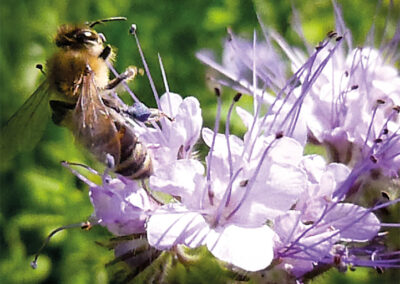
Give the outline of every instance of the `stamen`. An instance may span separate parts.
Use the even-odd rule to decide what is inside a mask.
[[[129,87],[125,81],[122,81],[121,83],[124,88],[129,94],[135,102],[140,102],[140,101]],[[107,60],[106,63],[107,67],[109,68],[116,78],[118,78],[120,75],[115,69],[111,63]]]
[[[233,172],[233,166],[231,150],[230,143],[230,138],[229,140],[230,133],[229,129],[231,118],[231,116],[234,104],[239,101],[239,100],[242,95],[243,94],[237,93],[239,94],[236,94],[229,108],[225,125],[225,136],[227,144],[228,155],[229,169],[230,174],[230,178],[232,178]]]
[[[240,168],[230,180],[226,190],[225,191],[223,198],[221,200],[216,213],[214,223],[213,222],[214,227],[219,224],[220,219],[225,208],[228,207],[230,200],[232,189],[233,182],[235,181],[239,174],[243,169],[244,168]],[[229,215],[228,219],[231,215]]]
[[[207,191],[209,199],[211,205],[213,205],[213,197],[214,195],[213,190],[211,187],[211,174],[212,162],[213,154],[215,143],[217,132],[218,134],[220,120],[221,116],[221,104],[222,106],[220,89],[219,88],[215,88],[215,94],[217,97],[217,112],[216,116],[214,129],[212,143],[209,151],[209,155],[207,161],[207,172],[206,176],[207,184]]]
[[[79,228],[85,229],[85,230],[89,228],[89,224],[88,226],[89,223],[91,228],[93,224],[91,223],[89,221],[85,221],[87,222],[84,222],[73,224],[68,225],[60,227],[52,231],[45,240],[43,244],[36,254],[35,255],[34,259],[31,263],[31,267],[34,269],[38,268],[37,267],[37,261],[42,251],[47,245],[52,237],[53,236],[57,233],[63,230],[67,229],[81,227]],[[96,223],[93,225],[97,225],[97,223]]]
[[[379,224],[383,227],[389,227],[400,228],[400,223],[381,223]]]
[[[168,101],[169,113],[172,117],[173,116],[173,112],[170,97],[169,92],[169,87],[165,71],[160,54],[158,54],[158,57],[161,71],[164,84],[165,89],[168,96]]]
[[[159,96],[155,87],[155,85],[150,72],[141,47],[139,39],[137,35],[136,30],[137,30],[136,25],[132,24],[130,29],[130,33],[134,36],[139,52],[146,74],[149,80],[150,85],[152,89],[153,93],[155,99],[157,104],[157,108],[160,109],[160,105]]]
[[[254,29],[253,34],[253,51],[252,70],[253,71],[252,73],[253,79],[252,77],[253,85],[253,108],[254,114],[258,108],[259,101],[256,95],[257,85],[257,73],[256,54],[256,32]]]
[[[78,166],[83,168],[96,175],[99,175],[99,173],[93,169],[83,164],[78,163],[74,163],[65,161],[62,161],[61,164],[63,166],[69,170],[77,177],[86,184],[91,187],[95,187],[98,185],[87,178],[77,171],[72,168],[71,166]]]
[[[228,219],[234,215],[240,208],[244,202],[246,200],[249,193],[253,186],[261,168],[261,166],[265,160],[266,156],[274,143],[277,140],[273,140],[266,148],[263,153],[257,166],[253,175],[249,180],[249,182],[243,195],[239,203],[238,204],[227,217],[226,219]]]

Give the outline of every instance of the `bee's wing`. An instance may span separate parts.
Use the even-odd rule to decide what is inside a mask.
[[[106,155],[110,153],[113,157],[116,165],[119,163],[121,148],[119,136],[120,135],[116,127],[112,113],[112,110],[105,106],[103,102],[98,89],[95,84],[93,76],[93,72],[89,72],[83,76],[82,82],[80,88],[81,93],[78,100],[75,108],[72,114],[73,132],[78,141],[91,151],[100,161],[106,162]]]
[[[47,122],[51,114],[48,102],[50,97],[49,86],[48,81],[44,81],[38,88],[19,109],[7,122],[1,130],[0,137],[0,159],[4,161],[13,158],[18,153],[22,151],[31,150],[39,141],[42,136],[47,124]]]

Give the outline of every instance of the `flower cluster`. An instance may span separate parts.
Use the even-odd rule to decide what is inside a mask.
[[[329,164],[319,155],[294,156],[291,161],[306,175],[306,183],[298,193],[291,209],[270,219],[276,238],[274,244],[274,258],[280,260],[278,265],[298,278],[322,265],[342,266],[400,267],[400,259],[392,259],[398,252],[383,254],[384,248],[369,248],[353,250],[353,243],[372,241],[381,236],[383,227],[398,227],[400,224],[382,224],[374,213],[377,209],[396,204],[400,199],[369,205],[370,209],[357,205],[357,199],[352,197],[362,195],[372,179],[390,180],[398,191],[400,148],[400,77],[395,66],[395,50],[399,41],[399,28],[390,43],[378,49],[371,47],[352,48],[350,33],[345,27],[339,9],[336,9],[337,29],[344,33],[330,32],[327,38],[307,55],[298,49],[290,47],[279,35],[263,26],[265,43],[258,43],[255,33],[253,43],[236,36],[230,31],[225,45],[222,64],[217,63],[209,52],[199,52],[198,58],[221,74],[222,78],[213,78],[219,83],[252,95],[255,103],[253,115],[241,109],[236,109],[246,126],[253,128],[245,136],[255,135],[254,142],[267,133],[282,133],[297,140],[301,145],[316,144],[327,149]],[[283,60],[270,42],[275,42],[290,59],[293,76],[283,83]],[[266,115],[260,115],[260,105],[269,105]],[[285,180],[284,184],[291,183],[291,175],[289,170]],[[287,152],[292,151],[293,147],[288,147]]]
[[[307,54],[289,46],[279,35],[263,27],[265,42],[249,42],[230,33],[223,54],[223,64],[217,63],[207,52],[198,53],[199,59],[222,74],[224,78],[213,78],[219,83],[249,94],[253,97],[253,112],[234,105],[240,100],[241,94],[235,96],[227,113],[225,129],[220,132],[221,100],[220,89],[216,89],[218,104],[214,129],[203,127],[200,103],[193,97],[184,98],[168,90],[159,100],[155,91],[159,110],[172,119],[162,119],[151,127],[140,123],[134,128],[141,142],[145,144],[153,162],[154,172],[146,183],[104,173],[101,186],[90,183],[90,196],[94,209],[92,221],[106,227],[116,236],[141,235],[141,239],[134,239],[118,245],[115,250],[118,257],[130,254],[130,264],[138,265],[143,255],[132,252],[144,246],[156,251],[177,251],[180,246],[191,248],[205,246],[217,259],[246,271],[256,272],[272,268],[281,269],[291,276],[298,279],[322,266],[334,266],[344,271],[348,266],[389,267],[400,267],[399,252],[388,252],[383,245],[373,245],[376,240],[383,237],[385,227],[398,227],[398,224],[382,223],[375,212],[379,209],[397,204],[400,198],[373,204],[360,204],[354,196],[361,195],[372,179],[385,179],[397,184],[400,171],[400,77],[389,56],[399,41],[399,30],[384,53],[372,47],[352,48],[349,34],[337,9],[338,33],[331,32],[325,40]],[[234,108],[247,129],[243,136],[230,134],[230,122]],[[316,144],[327,149],[328,159],[316,154],[305,155],[305,147],[309,144]],[[195,144],[200,142],[200,136],[208,147],[204,162],[195,155]],[[276,43],[286,54],[291,62],[292,77],[286,79],[286,63],[272,43]]]

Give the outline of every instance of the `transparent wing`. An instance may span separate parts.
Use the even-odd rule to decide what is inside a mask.
[[[50,97],[49,86],[48,81],[44,81],[38,88],[19,109],[7,122],[1,129],[0,138],[0,158],[4,161],[11,159],[20,152],[31,150],[39,141],[42,136],[47,124],[47,122],[51,114],[48,102]]]
[[[105,106],[102,100],[98,89],[95,84],[93,76],[93,72],[89,71],[88,74],[84,74],[80,88],[81,93],[78,100],[75,108],[72,114],[72,129],[77,140],[93,153],[100,161],[105,162],[107,154],[111,154],[114,158],[114,163],[118,165],[120,157],[121,149],[119,135],[120,135],[116,127],[112,113],[112,110]]]

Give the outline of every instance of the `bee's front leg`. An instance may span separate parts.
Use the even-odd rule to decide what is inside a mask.
[[[105,87],[106,90],[112,90],[118,86],[122,82],[130,80],[134,78],[138,72],[137,67],[128,67],[126,71],[121,74],[117,77],[112,80],[110,80],[108,84]]]
[[[101,59],[106,60],[108,59],[110,55],[112,50],[110,45],[107,45],[103,50],[99,56],[99,58],[103,58]]]

